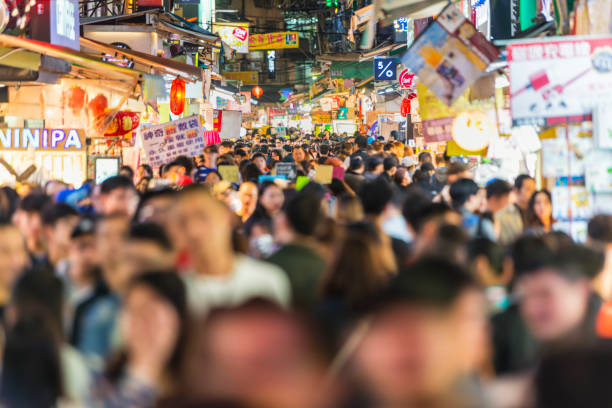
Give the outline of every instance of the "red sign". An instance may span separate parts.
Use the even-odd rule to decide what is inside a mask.
[[[248,35],[248,31],[245,28],[241,27],[237,27],[233,30],[232,34],[241,41],[245,41],[246,40]]]
[[[408,89],[412,87],[413,81],[415,75],[410,73],[409,69],[404,69],[400,74],[399,78],[398,80],[400,85],[400,89]]]

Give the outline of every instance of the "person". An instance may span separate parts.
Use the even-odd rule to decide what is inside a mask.
[[[536,190],[536,184],[534,179],[530,176],[526,174],[521,174],[515,179],[512,197],[513,204],[507,206],[498,214],[496,218],[499,224],[499,242],[503,245],[507,245],[513,242],[522,235],[525,229],[525,214],[528,206],[529,200]]]
[[[105,282],[113,293],[121,293],[122,289],[121,282],[123,282],[119,273],[120,259],[119,255],[123,249],[129,232],[129,219],[121,215],[114,215],[96,219],[96,226],[93,230],[95,233],[95,252],[97,256],[96,260],[101,270],[102,275]]]
[[[13,216],[13,222],[20,230],[25,240],[28,251],[34,265],[43,264],[48,263],[46,254],[47,248],[42,222],[42,214],[43,210],[51,201],[45,194],[32,194],[23,198]]]
[[[366,162],[369,157],[367,153],[368,142],[367,137],[366,137],[362,135],[359,135],[355,137],[355,143],[357,147],[357,150],[353,152],[352,156],[351,154],[351,159],[358,156],[362,159],[364,163]]]
[[[212,189],[216,184],[222,180],[222,177],[220,173],[216,170],[209,172],[204,179],[203,182],[205,185]]]
[[[163,226],[167,226],[167,219],[170,208],[173,202],[173,196],[176,191],[168,187],[165,188],[157,189],[144,193],[141,198],[134,219],[137,222],[153,222]]]
[[[153,179],[154,176],[152,167],[148,164],[142,164],[137,168],[136,172],[136,176],[135,183],[137,186],[143,179],[148,178],[149,180]]]
[[[259,186],[257,207],[251,216],[245,223],[243,228],[249,237],[252,228],[256,223],[265,222],[271,224],[273,219],[282,209],[284,201],[284,194],[282,189],[273,181],[265,181]]]
[[[425,193],[429,195],[432,199],[436,194],[436,193],[431,183],[431,178],[429,172],[421,169],[416,169],[412,177],[413,184],[421,189]]]
[[[97,214],[104,215],[121,214],[127,217],[133,217],[138,206],[139,198],[132,181],[126,177],[122,176],[113,176],[101,183],[100,188],[99,206],[96,210]]]
[[[4,317],[5,308],[9,301],[14,284],[23,272],[31,263],[24,241],[18,228],[6,220],[0,220],[0,272],[0,310],[0,317]]]
[[[134,170],[128,165],[122,165],[119,170],[118,175],[126,177],[131,180],[135,179],[134,178]]]
[[[251,160],[257,167],[261,173],[262,174],[266,174],[268,173],[267,164],[265,156],[261,153],[256,153],[252,156]]]
[[[593,281],[594,290],[606,301],[612,300],[612,215],[606,214],[597,214],[590,219],[587,226],[587,245],[590,247],[605,253],[605,262],[601,271]]]
[[[122,336],[125,345],[109,361],[104,373],[98,380],[92,396],[91,406],[135,407],[154,406],[157,399],[174,392],[173,380],[178,377],[180,369],[182,350],[188,342],[188,324],[190,320],[186,292],[184,284],[174,271],[148,271],[137,277],[131,282],[126,293],[124,310],[121,323]]]
[[[264,174],[257,165],[251,162],[247,162],[243,161],[242,164],[244,166],[241,170],[241,175],[243,182],[249,182],[255,184],[259,183],[259,177]]]
[[[276,237],[276,241],[282,245],[280,249],[267,258],[267,261],[283,269],[288,278],[291,288],[293,306],[297,311],[312,312],[317,304],[318,296],[317,287],[327,265],[316,236],[324,220],[322,205],[324,198],[324,189],[314,183],[310,183],[287,202],[282,212],[274,218]]]
[[[384,158],[383,162],[384,174],[386,174],[388,178],[389,181],[393,181],[392,180],[399,166],[398,159],[392,156],[391,156]]]
[[[42,221],[44,233],[47,243],[47,254],[49,262],[55,269],[56,273],[61,276],[66,274],[68,266],[67,260],[70,241],[70,236],[73,230],[79,222],[79,214],[74,208],[64,203],[55,203],[47,206],[43,209],[42,216]]]
[[[478,391],[477,369],[484,360],[486,344],[486,315],[483,297],[475,280],[462,268],[448,261],[431,258],[423,258],[394,277],[368,309],[369,320],[358,322],[352,334],[355,338],[356,348],[349,361],[353,377],[359,379],[346,406],[379,407],[474,407],[485,406],[482,393]]]
[[[221,306],[237,305],[251,298],[260,297],[272,300],[282,305],[288,305],[290,301],[290,285],[283,271],[278,267],[234,253],[232,246],[232,232],[231,213],[225,206],[203,189],[196,186],[184,190],[178,194],[172,219],[171,234],[178,249],[185,249],[189,256],[191,267],[184,275],[190,307],[195,313],[204,314],[214,307]]]
[[[433,159],[431,153],[427,151],[422,151],[424,152],[419,153],[418,158],[418,164],[421,169],[424,163],[432,163],[433,165]]]
[[[541,190],[536,192],[531,196],[525,214],[525,233],[539,235],[551,231],[554,220],[552,216],[552,198],[550,192],[547,190]]]
[[[220,156],[230,153],[234,152],[233,151],[234,146],[232,142],[227,140],[225,141],[224,141],[220,144],[218,149],[219,151],[219,155],[222,155]]]
[[[484,214],[487,217],[494,223],[496,234],[499,238],[501,234],[501,226],[498,220],[498,215],[510,204],[510,195],[512,191],[512,186],[507,181],[499,179],[495,179],[486,184],[485,188],[486,192],[486,210]]]
[[[197,167],[195,172],[194,181],[197,182],[202,182],[206,177],[209,172],[216,170],[217,166],[217,158],[219,157],[219,153],[218,149],[216,145],[209,145],[204,148],[204,153],[203,160],[202,164]]]
[[[254,213],[257,207],[258,199],[258,189],[256,184],[251,182],[242,183],[238,192],[238,197],[241,203],[241,207],[236,213],[243,223],[247,222],[247,221]]]
[[[345,181],[348,186],[355,192],[359,192],[365,180],[364,171],[365,173],[365,168],[364,161],[359,157],[350,157],[350,164],[348,170],[345,174]]]
[[[366,165],[365,180],[371,180],[375,179],[384,172],[384,168],[383,161],[380,157],[376,156],[370,156],[366,161]]]
[[[464,227],[471,237],[484,237],[496,242],[496,236],[493,222],[490,219],[482,217],[478,214],[482,205],[482,199],[479,194],[479,188],[473,180],[469,179],[459,179],[450,186],[450,194],[453,208],[457,210],[463,218],[464,222]]]

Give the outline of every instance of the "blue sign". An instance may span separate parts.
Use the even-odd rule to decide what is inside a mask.
[[[398,59],[391,57],[378,57],[374,59],[374,80],[378,81],[387,80],[395,80],[397,76],[397,69]]]

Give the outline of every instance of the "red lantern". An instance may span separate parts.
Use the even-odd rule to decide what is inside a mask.
[[[185,102],[185,81],[181,78],[177,78],[172,81],[170,96],[170,109],[173,114],[178,115],[182,114],[184,110]]]
[[[256,87],[252,89],[252,93],[256,98],[260,98],[263,94],[263,91],[261,87],[257,86]]]
[[[103,115],[108,107],[108,101],[105,95],[99,94],[89,102],[88,107],[94,118],[98,118]]]
[[[400,111],[401,115],[405,117],[409,114],[411,113],[411,103],[409,99],[405,98],[402,101]]]
[[[73,86],[67,90],[65,94],[65,98],[67,105],[72,111],[74,115],[78,114],[84,106],[87,98],[87,94],[83,88],[77,86]]]
[[[132,131],[138,127],[140,119],[137,113],[128,111],[119,111],[105,132],[105,136],[122,136]]]

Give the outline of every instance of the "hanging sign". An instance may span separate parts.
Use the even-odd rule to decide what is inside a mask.
[[[414,78],[414,74],[410,74],[410,70],[406,69],[405,69],[400,73],[398,82],[399,80],[400,89],[409,89],[412,87]]]
[[[169,163],[177,157],[182,155],[190,157],[194,157],[202,154],[205,144],[199,115],[194,115],[189,117],[150,127],[141,130],[144,150],[152,167],[157,167]]]
[[[13,150],[27,150],[31,148],[38,150],[73,151],[80,151],[86,148],[84,132],[80,129],[58,129],[6,128],[0,130],[0,149]]]
[[[465,17],[457,7],[449,5],[441,13],[414,42],[403,56],[401,62],[413,72],[444,104],[451,105],[470,86],[478,79],[489,65],[497,59],[499,52]]]
[[[397,73],[397,59],[392,57],[375,57],[374,60],[374,80],[378,81],[387,80],[395,80]]]
[[[249,52],[249,38],[248,23],[213,23],[213,32],[219,35],[222,41],[237,52],[245,54]]]
[[[276,33],[258,34],[252,34],[249,38],[249,50],[261,50],[282,49],[299,48],[299,32],[274,32]]]
[[[513,43],[508,46],[508,58],[510,65],[511,112],[514,125],[532,124],[543,125],[565,122],[581,122],[592,113],[597,103],[608,101],[612,86],[612,37],[595,38],[575,37],[559,37],[545,42],[527,42]]]

